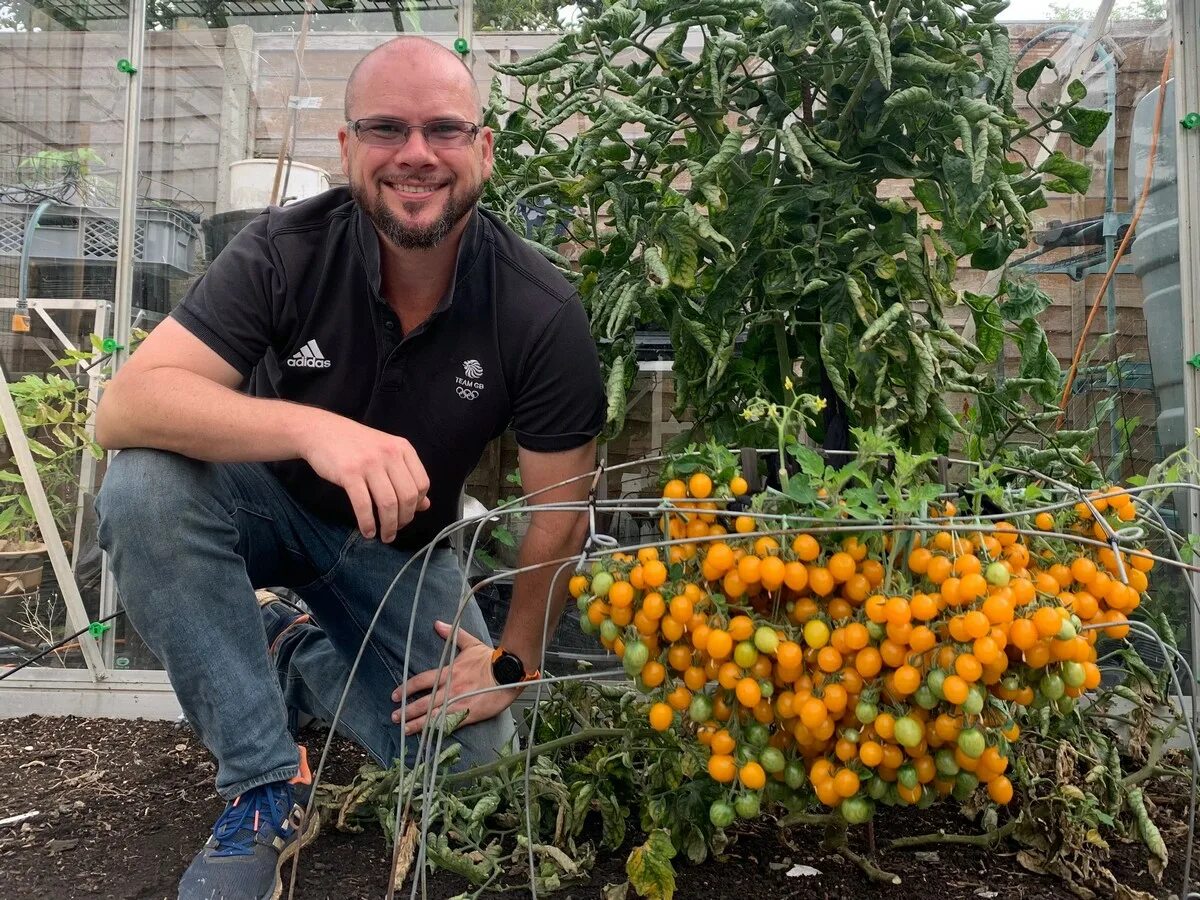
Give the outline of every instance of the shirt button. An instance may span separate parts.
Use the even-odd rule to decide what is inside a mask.
[[[394,328],[394,322],[390,321],[386,321],[385,323],[385,327],[389,330],[393,330]]]

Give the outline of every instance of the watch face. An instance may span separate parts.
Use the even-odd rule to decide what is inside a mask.
[[[493,664],[493,674],[497,683],[503,685],[510,685],[521,681],[525,675],[523,664],[515,655],[505,652]]]

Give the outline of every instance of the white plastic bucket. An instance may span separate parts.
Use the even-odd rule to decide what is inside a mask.
[[[230,178],[231,210],[260,209],[269,205],[277,163],[277,159],[249,159],[231,163],[230,168]],[[329,175],[325,170],[312,165],[294,161],[290,163],[290,171],[286,159],[280,177],[281,196],[275,203],[282,205],[314,196],[328,190],[330,186]],[[286,178],[286,192],[282,188]]]

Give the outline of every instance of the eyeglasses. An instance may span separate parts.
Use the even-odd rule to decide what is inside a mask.
[[[420,125],[413,125],[397,119],[385,118],[364,118],[347,122],[348,126],[364,144],[381,147],[398,148],[404,146],[413,130],[421,131],[427,144],[434,149],[460,148],[472,144],[481,126],[461,120],[439,120]]]

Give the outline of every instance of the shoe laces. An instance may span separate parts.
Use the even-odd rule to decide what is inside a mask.
[[[288,819],[292,805],[292,793],[289,783],[277,782],[260,786],[240,795],[228,804],[214,826],[212,834],[216,845],[213,851],[214,856],[237,856],[253,854],[255,839],[264,824],[269,824],[277,833],[284,834],[290,826]]]

